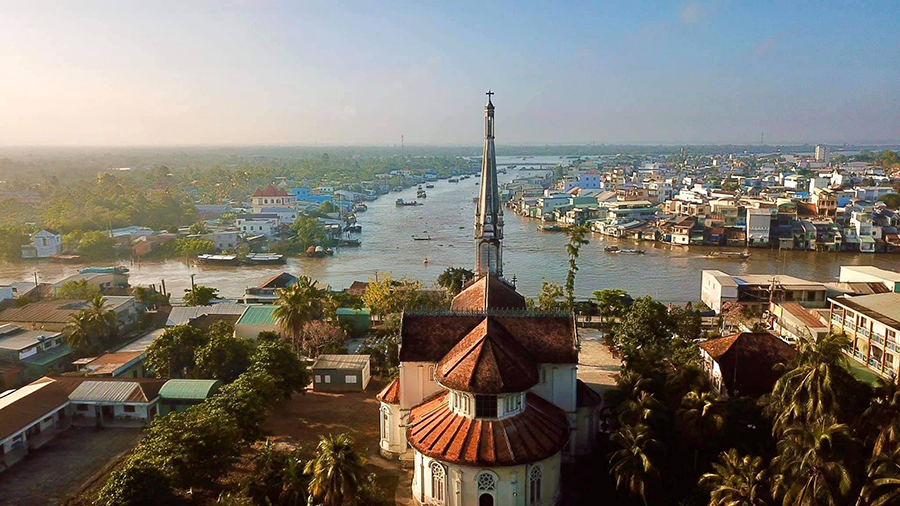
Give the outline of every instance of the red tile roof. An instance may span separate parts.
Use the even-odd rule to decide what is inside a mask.
[[[348,295],[361,297],[365,292],[368,286],[368,282],[354,281],[346,291]]]
[[[524,349],[535,363],[577,363],[576,338],[573,318],[568,315],[524,312],[520,315],[460,313],[430,314],[403,312],[401,323],[400,361],[438,362],[461,340],[486,318],[491,319]]]
[[[253,197],[285,197],[290,195],[282,188],[275,188],[271,182],[265,190],[258,189],[254,192]]]
[[[436,380],[442,385],[450,389],[487,394],[522,392],[537,384],[539,380],[538,368],[526,351],[509,333],[492,318],[486,317],[448,352],[437,365]]]
[[[735,335],[709,340],[699,343],[699,347],[708,353],[719,366],[725,386],[730,392],[736,391],[741,394],[756,397],[769,393],[782,373],[775,370],[775,365],[786,363],[796,355],[795,348],[768,332],[758,333],[745,332]]]
[[[512,417],[503,419],[471,419],[452,412],[447,404],[448,392],[443,392],[411,410],[407,434],[408,441],[420,453],[444,462],[475,466],[507,466],[539,461],[560,452],[568,441],[569,431],[564,410],[530,392],[526,396],[526,406],[524,411]]]
[[[400,396],[400,391],[399,378],[394,378],[376,397],[377,400],[389,404],[399,404]]]
[[[451,309],[457,311],[482,311],[486,309],[526,309],[525,297],[518,293],[515,288],[496,276],[489,275],[481,277],[466,287],[458,294],[454,298],[451,304]]]
[[[22,387],[0,399],[0,439],[3,439],[19,431],[30,424],[43,418],[53,411],[66,404],[69,400],[67,395],[55,381],[45,377]]]

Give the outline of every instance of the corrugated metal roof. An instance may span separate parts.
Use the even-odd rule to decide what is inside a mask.
[[[221,304],[215,304],[204,306],[173,306],[167,319],[166,326],[173,326],[187,324],[194,319],[204,315],[220,314],[235,315],[240,315],[247,309],[248,305],[240,304],[223,303]]]
[[[217,391],[223,383],[218,380],[182,379],[171,379],[164,384],[159,393],[163,399],[187,399],[202,400],[207,398]]]
[[[363,368],[369,363],[370,355],[326,355],[319,356],[313,365],[313,369],[339,369],[358,370]]]
[[[237,322],[236,325],[275,325],[274,311],[277,309],[277,306],[271,305],[260,305],[247,307]]]
[[[64,391],[52,380],[48,378],[42,378],[0,398],[0,441],[28,425],[42,418],[52,411],[66,404],[68,399]]]
[[[78,386],[69,395],[70,400],[76,402],[80,401],[101,402],[127,402],[133,398],[133,396],[139,388],[136,383],[125,382],[85,381]]]
[[[66,344],[62,344],[44,352],[32,356],[22,360],[22,362],[38,366],[42,366],[50,364],[72,353],[71,348]]]

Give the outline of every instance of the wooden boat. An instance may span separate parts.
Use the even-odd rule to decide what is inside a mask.
[[[277,265],[286,263],[286,259],[283,255],[268,253],[251,253],[246,256],[244,260],[247,264],[254,265]]]
[[[413,236],[413,240],[418,241],[429,241],[433,239],[429,236]]]
[[[537,228],[542,231],[553,232],[558,232],[563,230],[563,228],[558,225],[541,225]]]
[[[425,187],[429,189],[434,188],[434,185],[429,183],[430,184],[426,184]]]
[[[417,201],[405,201],[401,198],[396,200],[395,205],[399,207],[408,206],[414,206],[418,205]]]
[[[744,260],[748,259],[751,255],[751,253],[745,252],[719,251],[713,251],[704,256],[707,258],[715,259],[736,260]]]
[[[239,265],[240,261],[239,257],[236,255],[225,255],[204,254],[197,256],[197,263],[204,265]]]

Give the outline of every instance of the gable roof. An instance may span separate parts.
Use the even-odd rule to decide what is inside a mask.
[[[329,369],[352,370],[363,370],[369,363],[370,359],[370,355],[332,354],[323,354],[318,356],[311,369]]]
[[[518,314],[505,314],[501,312],[488,312],[487,317],[491,319],[524,349],[535,363],[577,363],[576,337],[573,319],[570,315],[556,313],[522,312]],[[399,352],[401,361],[438,362],[462,339],[485,319],[486,313],[465,312],[461,313],[423,313],[403,312],[401,320],[401,343]]]
[[[771,392],[772,388],[782,373],[775,370],[775,365],[787,363],[796,355],[795,348],[768,332],[756,333],[744,332],[735,335],[709,340],[699,343],[699,347],[708,353],[719,366],[726,390],[754,397],[758,397]]]
[[[377,400],[389,404],[399,404],[400,396],[400,392],[399,377],[395,377],[376,397]]]
[[[275,325],[276,323],[274,313],[279,306],[273,305],[254,305],[252,306],[248,306],[237,321],[236,325]]]
[[[436,368],[436,379],[442,386],[456,390],[486,394],[522,392],[537,384],[539,380],[538,368],[527,352],[506,330],[490,317],[486,317],[444,356]]]
[[[54,380],[45,377],[20,388],[5,396],[0,398],[0,441],[44,417],[49,413],[67,404],[69,400],[66,394]]]
[[[254,192],[253,197],[286,197],[290,195],[282,188],[276,188],[271,182],[266,189],[258,189]]]
[[[488,309],[526,309],[525,297],[518,293],[512,286],[502,279],[492,275],[487,275],[479,278],[467,286],[452,299],[451,309],[455,311],[482,311]]]
[[[283,272],[274,276],[273,276],[256,287],[260,289],[270,289],[285,288],[297,282],[299,278],[289,273]]]
[[[119,402],[145,403],[151,402],[158,397],[161,388],[168,380],[152,378],[109,378],[60,376],[52,378],[72,401]]]
[[[353,283],[345,290],[348,295],[357,296],[362,296],[365,292],[368,286],[368,282],[357,281],[353,281]]]

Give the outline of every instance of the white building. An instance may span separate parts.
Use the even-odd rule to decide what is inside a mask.
[[[850,297],[831,298],[831,331],[841,331],[851,339],[852,347],[848,352],[855,360],[881,376],[895,380],[900,362],[900,294],[892,292]]]
[[[257,189],[251,197],[251,205],[254,213],[259,213],[259,209],[266,207],[293,207],[296,201],[296,197],[282,188],[277,188],[271,183],[265,190]]]
[[[771,223],[773,209],[769,208],[747,208],[747,217],[746,221],[747,233],[747,244],[751,246],[756,246],[769,247]]]
[[[57,232],[50,230],[43,229],[33,235],[31,244],[22,246],[22,258],[47,258],[61,253],[61,235]]]
[[[70,427],[72,410],[66,392],[51,378],[43,378],[13,391],[0,394],[0,473],[27,455],[30,451],[41,447],[49,441],[60,431]]]
[[[269,237],[276,237],[280,221],[276,215],[250,215],[237,218],[235,223],[238,229],[246,236],[252,236],[263,235]]]
[[[816,162],[830,162],[830,155],[827,146],[823,144],[818,144],[815,148],[815,152],[814,154]]]
[[[869,283],[883,283],[891,292],[900,292],[900,273],[879,268],[872,266],[841,266],[839,278],[839,282],[844,283],[852,283],[856,282]]]

